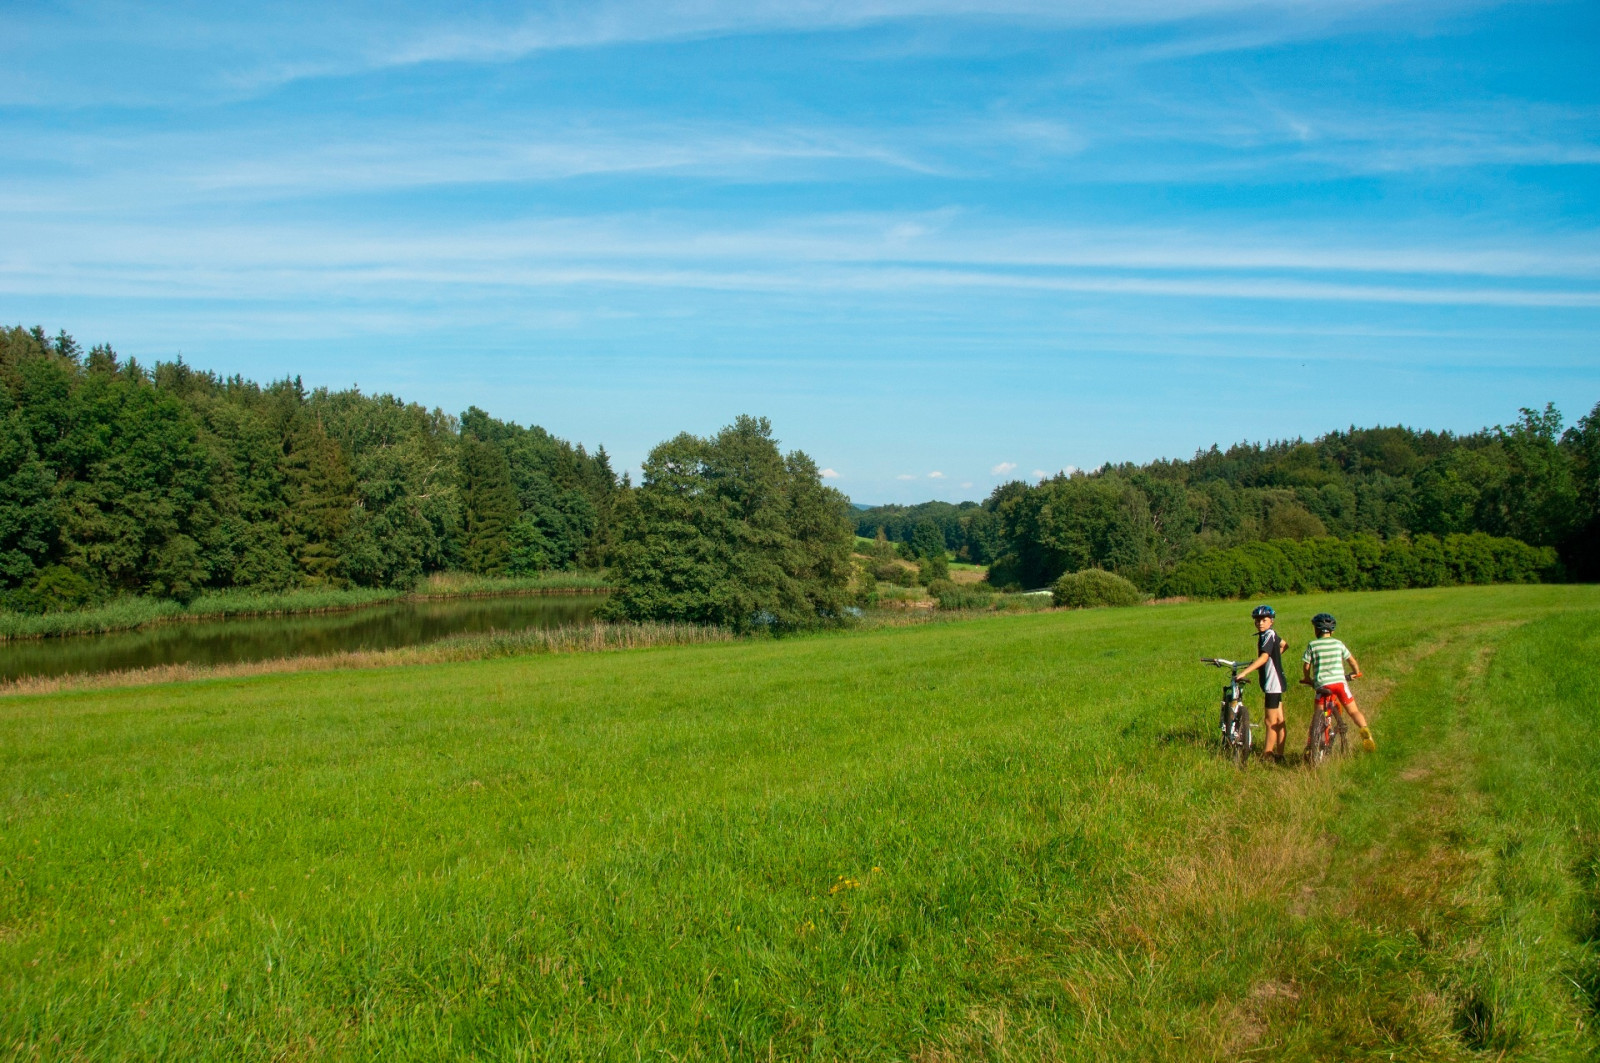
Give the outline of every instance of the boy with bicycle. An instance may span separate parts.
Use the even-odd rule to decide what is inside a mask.
[[[1361,676],[1359,664],[1344,644],[1332,634],[1336,627],[1336,619],[1328,613],[1319,613],[1311,619],[1317,637],[1309,643],[1302,658],[1303,676],[1301,682],[1318,690],[1326,689],[1336,698],[1358,726],[1364,751],[1375,752],[1375,745],[1366,719],[1359,709],[1348,684],[1348,678]],[[1346,675],[1345,662],[1350,664],[1350,676]]]
[[[1259,669],[1264,701],[1266,732],[1266,742],[1263,755],[1278,764],[1282,764],[1286,733],[1282,700],[1286,687],[1281,655],[1288,650],[1288,643],[1274,630],[1275,612],[1269,604],[1255,607],[1251,614],[1258,633],[1258,658],[1237,673],[1240,679]]]

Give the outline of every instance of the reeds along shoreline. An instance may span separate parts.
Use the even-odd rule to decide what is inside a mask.
[[[602,624],[458,636],[429,644],[382,651],[360,651],[209,666],[180,664],[116,672],[21,679],[0,685],[0,696],[45,694],[71,691],[140,686],[172,682],[347,669],[363,669],[495,659],[516,656],[592,652],[731,642],[738,637],[726,629],[686,623],[642,623],[638,624]]]
[[[193,622],[236,618],[326,614],[350,611],[403,601],[434,601],[501,597],[607,593],[612,589],[599,576],[563,575],[552,578],[502,579],[469,578],[449,580],[430,579],[413,591],[381,589],[334,589],[265,593],[250,591],[227,591],[204,595],[187,605],[164,599],[129,598],[88,609],[41,614],[0,613],[0,641],[100,634],[131,630],[158,623]]]

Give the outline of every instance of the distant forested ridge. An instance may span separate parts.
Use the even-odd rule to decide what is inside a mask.
[[[195,370],[179,361],[143,367],[103,346],[84,352],[68,335],[15,328],[0,331],[0,608],[32,612],[74,607],[129,594],[187,599],[209,589],[326,586],[408,587],[433,570],[462,569],[493,575],[601,565],[608,557],[613,510],[623,489],[602,446],[591,454],[536,427],[523,428],[471,408],[459,418],[390,396],[304,388],[297,377],[266,385]]]
[[[1554,549],[1569,578],[1600,578],[1600,410],[1599,406],[1565,431],[1557,409],[1525,410],[1515,423],[1461,435],[1396,427],[1336,431],[1311,441],[1293,440],[1201,451],[1192,459],[1108,465],[1092,472],[1056,475],[1035,485],[1012,481],[997,488],[983,503],[882,506],[856,514],[857,534],[912,544],[940,541],[960,559],[991,565],[991,581],[1003,586],[1043,587],[1064,573],[1095,567],[1117,573],[1158,594],[1181,565],[1250,543],[1327,538],[1419,542],[1422,556],[1435,549],[1424,542],[1477,533]]]

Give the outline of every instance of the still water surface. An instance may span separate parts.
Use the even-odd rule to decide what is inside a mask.
[[[112,671],[183,663],[206,665],[353,651],[380,650],[426,643],[460,634],[591,624],[605,596],[589,594],[441,600],[402,602],[341,613],[160,624],[136,631],[35,640],[0,642],[0,679]]]

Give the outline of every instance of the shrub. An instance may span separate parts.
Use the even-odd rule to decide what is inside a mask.
[[[1113,573],[1098,569],[1084,569],[1061,576],[1052,587],[1053,601],[1058,606],[1078,608],[1105,606],[1125,606],[1138,604],[1147,597],[1133,582]]]
[[[879,581],[902,587],[908,587],[916,585],[917,571],[891,561],[885,561],[873,567],[873,577]]]
[[[935,579],[928,584],[927,591],[938,603],[939,608],[943,610],[972,609],[988,609],[994,604],[995,595],[988,590],[976,587],[959,585],[947,579]]]
[[[925,555],[918,560],[918,570],[921,581],[925,585],[930,585],[933,581],[946,580],[949,572],[948,560],[945,554],[941,551],[934,554]]]

